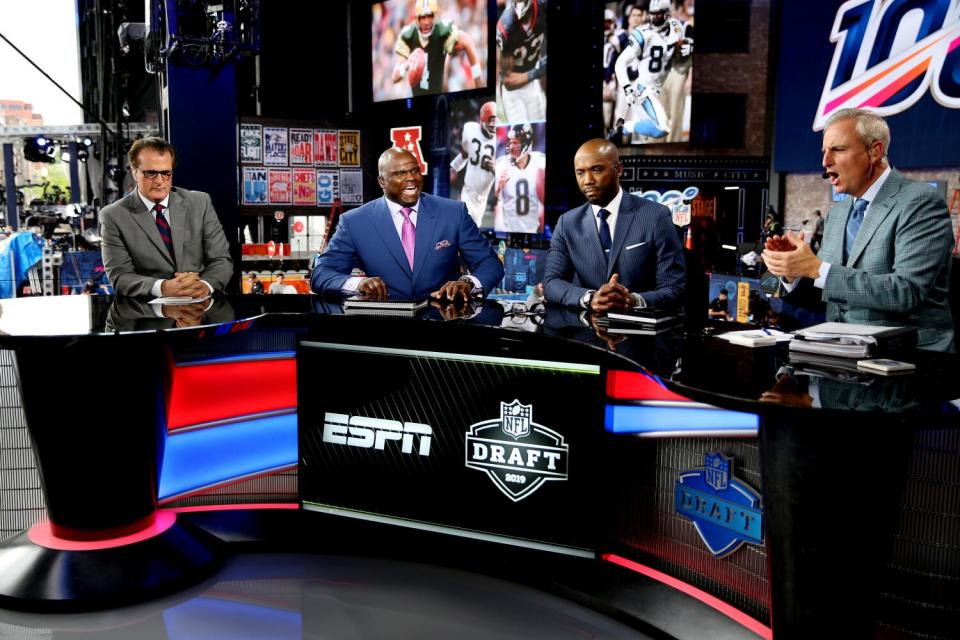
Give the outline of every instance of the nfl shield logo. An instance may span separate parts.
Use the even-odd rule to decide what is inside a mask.
[[[532,405],[522,405],[519,400],[515,400],[511,403],[507,403],[501,402],[501,422],[503,432],[515,439],[523,438],[530,434],[530,426],[532,414]]]
[[[671,205],[673,222],[676,226],[683,227],[688,226],[691,221],[691,205],[679,199],[673,201]]]
[[[723,455],[719,453],[706,453],[704,463],[704,480],[707,485],[717,491],[724,491],[728,488],[732,458]]]

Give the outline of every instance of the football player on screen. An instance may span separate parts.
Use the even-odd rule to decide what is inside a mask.
[[[470,215],[479,228],[487,206],[488,195],[493,184],[494,174],[494,158],[496,150],[496,104],[491,101],[483,104],[480,109],[478,121],[471,121],[464,124],[460,152],[451,162],[451,182],[455,179],[456,175],[466,167],[460,198],[466,205]]]
[[[659,97],[671,60],[676,52],[685,57],[689,56],[693,49],[693,39],[683,37],[685,29],[680,22],[670,17],[670,0],[650,0],[647,22],[631,31],[627,47],[617,58],[615,69],[619,85],[622,87],[629,110],[623,128],[624,132],[659,139],[666,137],[670,128],[667,115]],[[638,76],[634,82],[630,80],[627,70],[629,63],[637,61]]]
[[[394,51],[399,56],[391,77],[393,84],[405,79],[410,84],[413,96],[440,93],[446,91],[446,58],[462,51],[466,54],[470,67],[470,78],[475,86],[483,86],[484,81],[474,43],[467,33],[460,31],[452,21],[437,19],[437,0],[416,0],[416,21],[401,29]]]
[[[499,157],[496,162],[496,192],[497,204],[494,227],[497,232],[539,233],[543,230],[545,157],[542,152],[532,151],[534,140],[533,128],[529,123],[510,125],[507,135],[507,154]]]
[[[500,99],[506,121],[510,123],[537,121],[546,119],[546,98],[540,79],[545,78],[547,65],[545,41],[546,33],[546,0],[512,0],[506,7],[497,23],[496,35],[500,84]]]

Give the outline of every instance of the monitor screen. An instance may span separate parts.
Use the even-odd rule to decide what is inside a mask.
[[[372,77],[374,102],[477,89],[487,86],[488,60],[488,25],[486,0],[389,0],[372,5]]]

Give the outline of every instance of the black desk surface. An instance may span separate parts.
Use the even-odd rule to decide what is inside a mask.
[[[485,301],[454,320],[455,313],[438,306],[421,310],[416,319],[344,316],[339,304],[313,296],[244,295],[208,300],[189,322],[200,322],[198,326],[178,327],[176,320],[158,316],[154,307],[143,300],[97,296],[73,296],[0,300],[0,346],[10,348],[54,336],[103,336],[148,331],[162,331],[186,337],[212,325],[257,318],[258,327],[306,327],[322,322],[351,322],[360,334],[375,334],[383,327],[395,327],[398,322],[432,323],[417,334],[437,330],[441,326],[472,326],[468,335],[491,336],[477,331],[493,331],[527,341],[558,339],[591,347],[599,361],[611,369],[632,370],[639,368],[658,377],[672,390],[691,399],[732,409],[764,414],[781,410],[831,410],[869,412],[879,417],[928,416],[950,424],[960,417],[960,410],[949,402],[960,398],[960,377],[953,374],[960,366],[957,355],[915,351],[901,357],[918,365],[915,374],[885,376],[791,363],[785,346],[754,348],[731,345],[710,335],[733,328],[731,324],[708,324],[706,328],[680,328],[653,336],[611,336],[586,325],[577,310],[548,307],[533,315],[494,301]]]

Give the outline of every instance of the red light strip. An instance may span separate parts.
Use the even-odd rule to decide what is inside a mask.
[[[661,382],[654,377],[643,373],[611,370],[607,375],[607,396],[612,399],[627,400],[639,400],[643,401],[658,400],[692,402],[691,400],[666,389]]]
[[[601,559],[641,574],[664,584],[700,601],[721,613],[766,640],[772,640],[773,636],[772,629],[729,604],[709,594],[702,590],[664,573],[614,554],[602,554]]]
[[[65,539],[54,535],[49,521],[44,521],[35,525],[28,530],[28,539],[35,544],[46,548],[67,551],[94,551],[131,545],[160,535],[173,526],[176,521],[176,514],[172,512],[156,511],[156,517],[151,525],[137,532],[119,537],[84,541]]]

